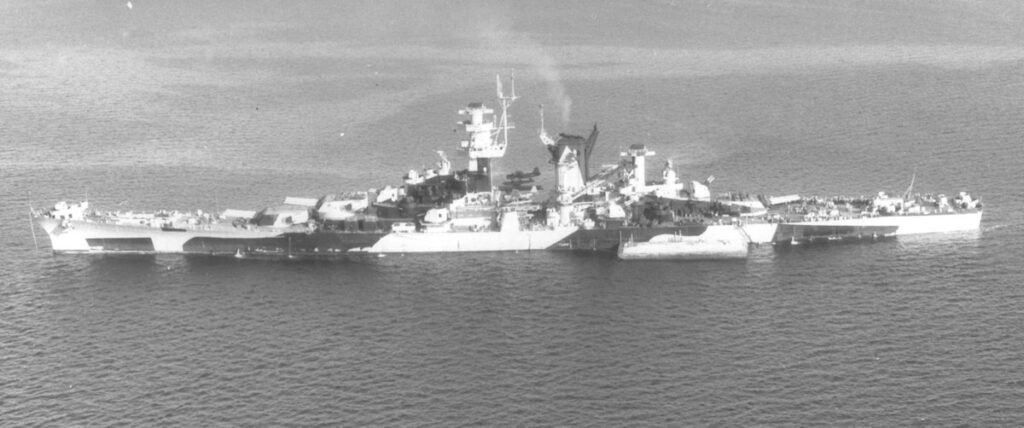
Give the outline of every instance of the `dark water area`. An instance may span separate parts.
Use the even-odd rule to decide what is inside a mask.
[[[700,2],[652,2],[600,8],[574,3],[559,12],[523,4],[457,12],[419,6],[367,3],[365,15],[350,17],[344,5],[261,3],[237,12],[226,4],[177,6],[137,4],[15,2],[3,7],[0,34],[15,42],[0,48],[0,259],[0,420],[6,426],[128,425],[741,426],[1016,426],[1024,417],[1023,351],[1024,216],[1020,117],[1024,117],[1024,51],[1020,51],[1021,6],[1005,1],[969,8],[958,3]],[[520,99],[513,107],[512,144],[497,173],[541,167],[548,184],[554,174],[537,136],[537,104],[544,104],[548,132],[587,133],[595,121],[602,130],[594,161],[609,164],[630,144],[648,144],[686,180],[715,175],[714,191],[832,196],[904,191],[916,170],[915,191],[953,194],[963,190],[983,198],[985,213],[978,233],[907,237],[869,243],[756,249],[741,262],[623,262],[608,254],[540,252],[361,257],[329,262],[268,261],[183,257],[53,256],[39,229],[35,248],[27,207],[87,198],[96,209],[259,209],[291,196],[311,196],[395,184],[406,171],[435,164],[434,150],[446,150],[458,166],[456,110],[472,100],[493,104],[493,75],[515,72]],[[467,23],[458,31],[411,23],[417,15],[428,22]]]

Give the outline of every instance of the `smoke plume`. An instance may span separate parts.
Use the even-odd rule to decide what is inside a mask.
[[[514,64],[524,64],[545,83],[548,100],[542,104],[555,106],[560,110],[563,127],[568,127],[571,115],[572,100],[567,94],[560,73],[558,63],[545,47],[533,40],[530,36],[512,30],[509,23],[496,17],[508,16],[508,11],[498,7],[485,13],[475,11],[474,18],[463,21],[474,23],[474,29],[481,43],[480,47],[486,52],[494,54],[496,56],[487,55],[489,60]]]
[[[544,80],[546,84],[548,97],[553,100],[561,111],[562,124],[563,128],[568,127],[571,116],[571,112],[572,100],[566,93],[565,87],[561,79],[557,64],[553,58],[539,46],[533,46],[537,49],[530,49],[534,55],[531,55],[532,59],[532,65],[535,70]]]

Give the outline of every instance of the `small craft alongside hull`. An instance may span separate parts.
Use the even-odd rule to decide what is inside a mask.
[[[666,235],[658,235],[645,242],[626,241],[621,244],[618,251],[618,258],[625,260],[669,259],[676,260],[713,260],[742,259],[748,257],[749,251],[748,239],[739,227],[728,225],[709,226],[704,234],[696,236]]]

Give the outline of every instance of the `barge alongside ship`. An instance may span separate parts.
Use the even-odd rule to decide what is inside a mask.
[[[436,168],[409,172],[399,186],[316,198],[286,198],[284,205],[259,211],[227,210],[217,216],[203,211],[145,213],[96,211],[86,202],[76,204],[59,203],[49,210],[31,212],[48,237],[55,253],[184,254],[229,255],[239,257],[327,258],[356,253],[405,253],[556,250],[617,252],[623,258],[675,258],[692,259],[744,257],[750,244],[794,244],[817,241],[868,239],[906,234],[975,230],[980,228],[981,204],[963,192],[955,198],[904,194],[898,197],[849,198],[753,197],[735,194],[712,197],[709,187],[713,179],[680,183],[670,162],[666,163],[660,183],[647,182],[647,158],[656,154],[644,145],[634,145],[622,153],[621,162],[590,172],[590,156],[599,136],[596,125],[588,137],[559,134],[557,141],[541,130],[540,137],[555,167],[556,185],[548,198],[542,198],[532,180],[541,171],[509,174],[504,184],[494,183],[491,164],[504,156],[509,140],[508,108],[517,99],[513,81],[510,95],[505,95],[498,80],[499,113],[477,102],[458,112],[468,118],[459,124],[469,137],[458,146],[467,159],[466,169],[456,170],[442,151]],[[728,228],[729,240],[721,239],[723,228]]]

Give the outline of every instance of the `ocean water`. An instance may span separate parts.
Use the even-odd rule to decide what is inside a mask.
[[[0,7],[0,259],[0,422],[5,426],[129,425],[528,426],[1016,426],[1024,419],[1023,290],[1024,235],[1021,122],[1024,112],[1023,10],[1016,2],[652,2],[568,3],[554,11],[543,3],[482,3],[471,9],[443,3],[195,2],[13,2]],[[682,178],[716,177],[715,190],[826,196],[904,191],[914,174],[916,191],[981,195],[986,209],[980,233],[909,237],[872,243],[756,249],[742,262],[621,262],[607,254],[525,253],[364,257],[332,262],[281,262],[183,257],[54,256],[28,223],[28,207],[86,198],[98,209],[258,209],[290,196],[310,196],[395,183],[407,171],[436,163],[435,149],[455,156],[457,109],[472,101],[493,102],[495,73],[517,78],[512,144],[497,173],[541,167],[547,184],[553,174],[537,135],[543,103],[548,131],[584,134],[596,123],[601,131],[595,162],[612,163],[629,144],[646,143],[656,151],[655,165],[672,158]]]

